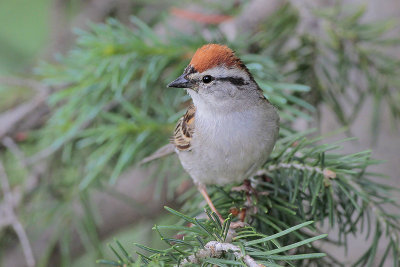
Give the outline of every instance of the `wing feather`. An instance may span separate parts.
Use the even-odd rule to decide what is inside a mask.
[[[186,113],[178,122],[175,129],[174,134],[171,139],[171,143],[174,144],[177,149],[181,151],[189,151],[191,148],[191,142],[193,134],[194,134],[195,126],[194,121],[195,123],[195,113],[196,109],[194,105],[192,104],[191,104],[188,109]]]

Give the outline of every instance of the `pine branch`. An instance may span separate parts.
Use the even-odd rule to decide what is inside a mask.
[[[150,266],[155,263],[162,263],[166,266],[199,266],[203,264],[214,264],[220,266],[230,265],[253,266],[281,266],[276,264],[279,262],[285,263],[295,262],[300,260],[318,258],[325,256],[325,253],[313,253],[299,254],[287,253],[290,251],[315,241],[326,237],[326,235],[315,236],[287,246],[280,246],[277,240],[283,238],[287,235],[312,224],[313,222],[306,222],[279,232],[272,236],[266,237],[264,235],[257,233],[255,229],[251,227],[236,229],[234,243],[224,241],[229,240],[228,232],[233,230],[230,229],[231,215],[222,226],[217,216],[206,211],[208,216],[207,220],[190,217],[167,207],[168,211],[182,219],[183,224],[189,223],[191,227],[187,227],[180,224],[169,226],[155,226],[154,229],[158,231],[162,239],[170,246],[164,250],[160,250],[137,244],[136,246],[152,255],[147,255],[137,252],[141,258],[141,263],[133,260],[125,248],[118,241],[117,244],[123,255],[111,247],[119,261],[101,260],[97,263],[120,266],[124,265],[129,266],[136,266],[133,264],[138,264]],[[178,235],[183,239],[177,239],[177,237],[167,237],[162,234],[162,230],[168,230],[170,229],[179,230]]]
[[[369,97],[374,100],[373,106],[374,114],[371,120],[371,133],[375,140],[378,134],[379,124],[381,117],[381,106],[385,105],[389,107],[394,123],[398,122],[400,107],[393,99],[397,99],[400,85],[398,64],[399,60],[391,56],[388,48],[397,49],[400,43],[400,36],[395,31],[395,21],[390,19],[373,22],[364,22],[364,15],[367,10],[364,5],[357,8],[349,8],[340,1],[336,1],[334,5],[315,7],[301,8],[305,15],[307,21],[299,23],[299,12],[289,5],[283,7],[267,20],[261,27],[266,30],[258,34],[251,40],[261,48],[258,52],[268,55],[281,65],[282,73],[292,82],[309,85],[313,91],[301,95],[317,108],[320,103],[328,105],[341,123],[346,126],[351,124],[359,115],[362,106]],[[303,23],[307,27],[305,31]]]

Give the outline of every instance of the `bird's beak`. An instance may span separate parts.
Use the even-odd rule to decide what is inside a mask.
[[[191,88],[193,84],[192,83],[192,82],[185,77],[188,74],[184,73],[172,82],[167,85],[167,87],[182,88]]]

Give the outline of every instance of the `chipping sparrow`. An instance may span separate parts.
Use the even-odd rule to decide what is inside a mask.
[[[189,64],[182,75],[168,85],[167,87],[186,88],[193,101],[186,113],[178,122],[170,145],[162,148],[153,155],[143,160],[146,162],[174,151],[177,153],[183,167],[192,178],[212,210],[218,214],[206,192],[205,185],[212,184],[222,185],[235,182],[240,182],[252,176],[267,159],[275,144],[279,130],[279,117],[275,108],[264,96],[261,90],[246,67],[230,48],[224,45],[208,44],[197,50]]]

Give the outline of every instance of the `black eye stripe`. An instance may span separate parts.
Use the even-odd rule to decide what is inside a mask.
[[[242,86],[240,85],[244,85],[246,84],[243,78],[239,77],[225,77],[221,78],[216,78],[216,80],[223,81],[227,81],[235,85]]]

